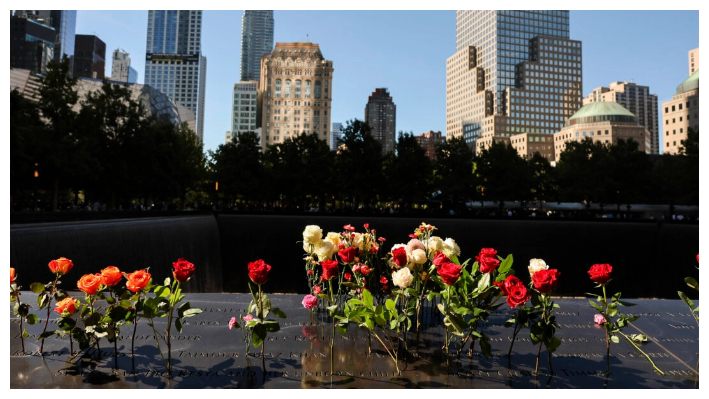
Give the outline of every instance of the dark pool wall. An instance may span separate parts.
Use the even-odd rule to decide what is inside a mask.
[[[389,250],[394,244],[408,242],[408,236],[423,220],[409,218],[251,215],[222,215],[215,216],[181,217],[64,224],[11,225],[11,266],[16,268],[25,287],[35,280],[48,281],[51,277],[45,266],[52,259],[64,255],[75,262],[75,270],[65,280],[66,288],[72,288],[81,275],[97,271],[111,264],[127,271],[149,266],[154,276],[170,276],[171,265],[179,256],[194,262],[198,271],[185,290],[205,292],[247,292],[247,263],[262,258],[273,267],[266,286],[268,292],[305,292],[307,288],[303,267],[302,232],[306,224],[318,224],[325,232],[340,231],[348,222],[361,231],[366,222],[387,240],[382,250]],[[595,290],[586,272],[593,263],[609,263],[614,267],[613,280],[609,286],[611,292],[622,291],[624,297],[655,297],[676,298],[676,290],[692,291],[683,282],[684,276],[697,276],[695,256],[699,246],[699,226],[624,222],[596,222],[429,219],[425,221],[438,227],[437,236],[454,238],[462,249],[461,260],[472,258],[484,247],[494,247],[503,257],[512,252],[515,259],[514,267],[522,280],[528,282],[527,264],[531,258],[541,258],[562,273],[557,294],[579,296]]]

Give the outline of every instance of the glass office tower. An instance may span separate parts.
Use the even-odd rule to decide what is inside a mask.
[[[262,56],[270,54],[273,49],[274,43],[274,19],[272,10],[245,10],[242,19],[241,50],[240,81],[260,81],[260,76],[261,62]]]

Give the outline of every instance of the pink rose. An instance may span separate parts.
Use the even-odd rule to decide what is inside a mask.
[[[317,307],[318,301],[317,297],[312,295],[307,295],[303,298],[302,303],[303,305],[306,309],[310,310],[316,307]]]
[[[253,318],[253,316],[249,314],[245,316],[244,315],[243,320],[244,322],[248,322],[252,320]]]
[[[321,293],[322,289],[320,286],[314,286],[313,289],[313,293],[314,291],[315,295],[317,295]]]
[[[597,324],[601,325],[606,323],[606,320],[602,314],[595,314],[594,317],[594,323]]]
[[[229,322],[228,325],[230,330],[236,325],[236,321],[237,322],[235,317],[232,317]]]

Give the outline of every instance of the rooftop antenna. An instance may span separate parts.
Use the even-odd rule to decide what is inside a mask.
[[[310,43],[309,42],[309,33],[307,33],[306,36],[306,42]]]

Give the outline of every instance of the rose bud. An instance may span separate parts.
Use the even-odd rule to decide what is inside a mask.
[[[352,279],[352,275],[349,273],[344,273],[344,279],[347,281],[351,281]]]
[[[61,257],[59,259],[53,260],[47,265],[53,273],[58,274],[67,274],[73,267],[73,262],[67,258]]]

